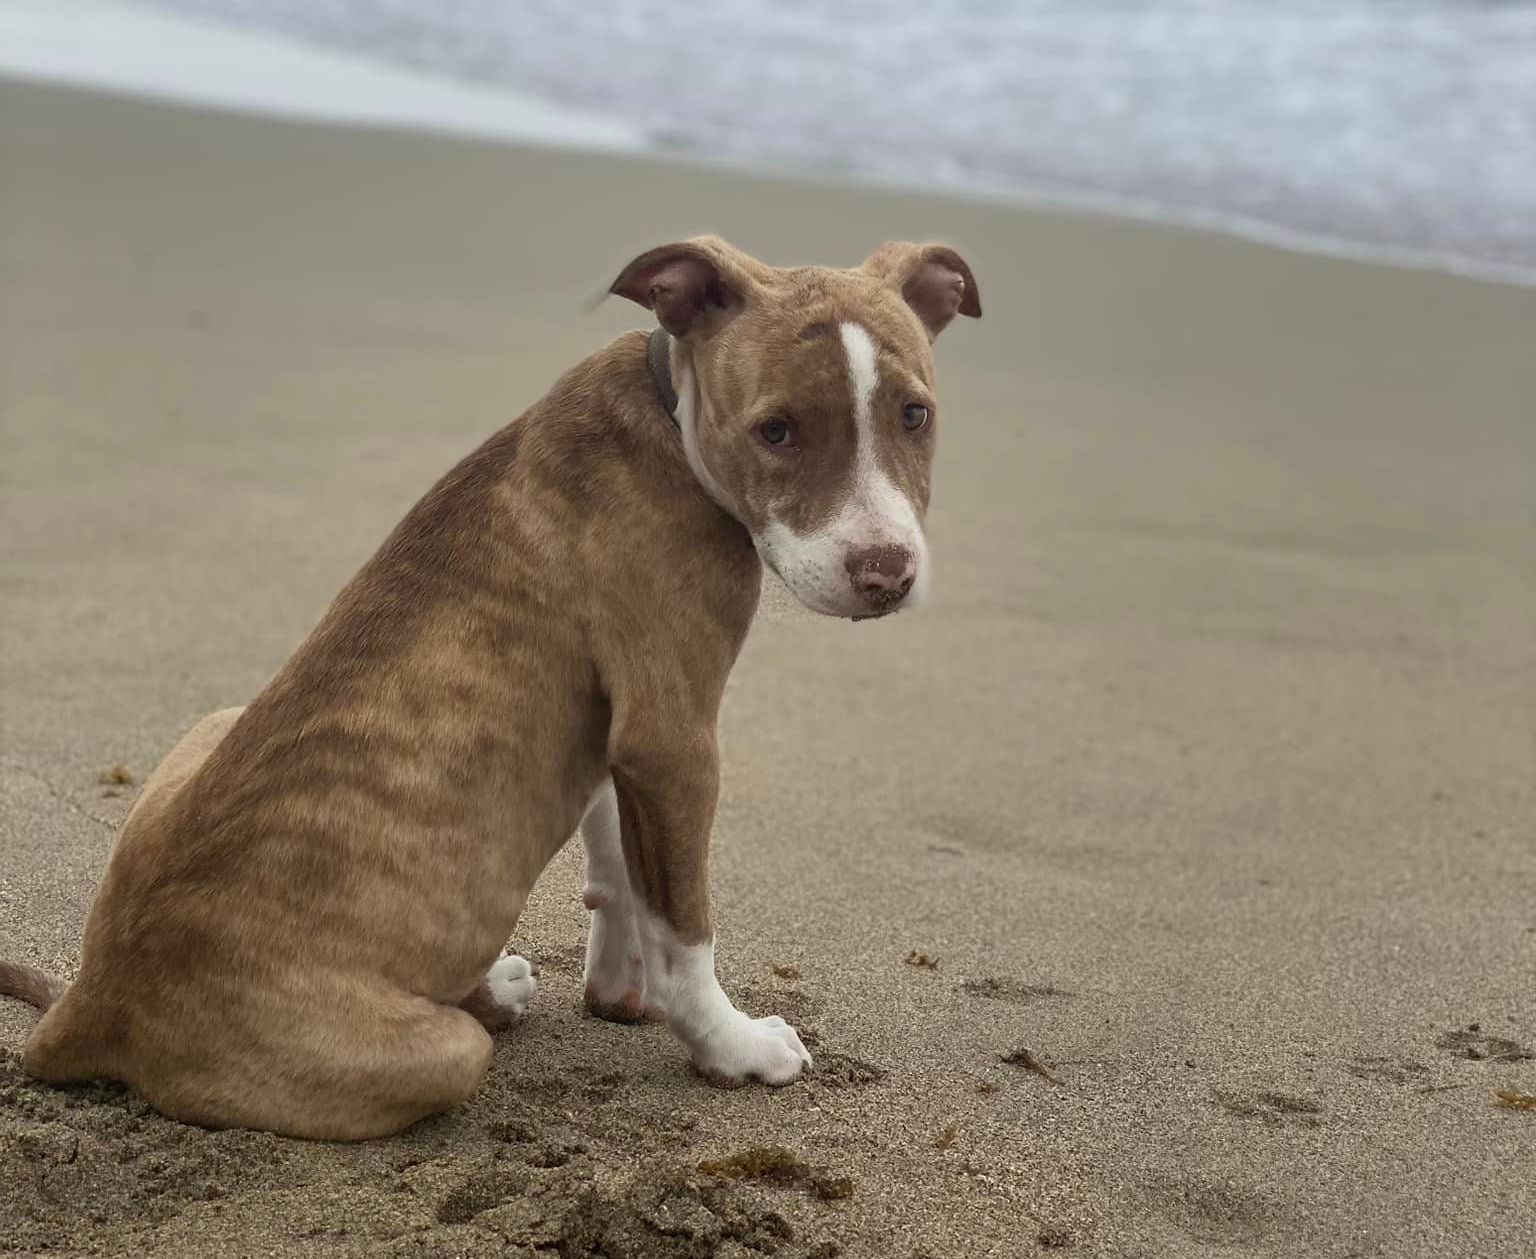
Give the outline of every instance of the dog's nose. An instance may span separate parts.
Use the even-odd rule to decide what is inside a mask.
[[[845,560],[845,568],[855,589],[873,604],[884,607],[900,601],[911,590],[916,574],[915,555],[908,549],[894,544],[865,548],[849,553]]]

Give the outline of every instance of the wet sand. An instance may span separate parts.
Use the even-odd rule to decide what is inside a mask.
[[[1536,1090],[1536,477],[1536,292],[1303,256],[1190,232],[604,158],[223,117],[54,90],[4,87],[0,115],[0,953],[70,973],[90,896],[134,786],[99,780],[117,765],[139,782],[194,719],[255,694],[406,508],[452,462],[541,394],[558,372],[642,317],[630,306],[583,307],[640,248],[713,229],[768,261],[853,264],[884,238],[946,238],[973,262],[988,314],[939,343],[943,430],[930,529],[938,573],[930,606],[892,621],[854,626],[810,617],[772,587],[727,696],[715,877],[723,983],[748,1011],[788,1016],[814,1040],[816,1076],[784,1091],[708,1089],[662,1029],[613,1027],[581,1015],[579,861],[568,850],[546,872],[512,943],[544,965],[541,994],[471,1103],[392,1140],[345,1148],[173,1125],[119,1089],[43,1089],[17,1066],[31,1011],[0,1001],[0,1251],[207,1256],[560,1254],[862,1256],[1118,1255],[1511,1256],[1536,1230],[1536,1115],[1499,1106],[1494,1089]],[[698,1164],[779,1145],[818,1170],[786,1185],[724,1181]]]

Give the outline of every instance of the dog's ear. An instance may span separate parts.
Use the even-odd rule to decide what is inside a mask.
[[[889,242],[880,246],[862,265],[862,270],[880,279],[898,291],[926,328],[930,341],[935,339],[957,314],[980,318],[982,312],[977,285],[968,264],[955,250],[943,245]]]
[[[755,284],[754,270],[761,266],[718,237],[704,236],[651,249],[630,262],[608,290],[654,311],[661,326],[678,339],[691,335],[708,340],[740,311]]]

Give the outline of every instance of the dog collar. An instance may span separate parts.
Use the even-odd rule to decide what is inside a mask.
[[[670,364],[671,350],[671,338],[665,329],[658,327],[651,334],[648,343],[647,358],[654,385],[660,402],[675,426],[680,427],[676,415],[678,398],[672,383]]]

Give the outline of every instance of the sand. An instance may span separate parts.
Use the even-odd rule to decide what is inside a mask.
[[[788,1090],[713,1091],[662,1029],[613,1027],[581,1015],[579,863],[565,852],[540,883],[513,943],[543,964],[544,987],[472,1102],[392,1140],[347,1148],[176,1126],[119,1089],[55,1090],[26,1081],[16,1058],[33,1013],[0,1002],[0,1251],[177,1255],[877,1255],[885,1259],[1026,1255],[1517,1256],[1536,1230],[1536,1115],[1499,1105],[1494,1089],[1536,1090],[1536,672],[1535,292],[1307,257],[1201,234],[664,165],[224,117],[48,89],[4,89],[0,178],[0,528],[0,953],[70,972],[91,893],[134,785],[99,781],[117,765],[138,781],[199,715],[254,694],[409,504],[454,460],[539,395],[560,370],[641,317],[631,308],[582,306],[641,247],[711,229],[770,261],[852,263],[886,237],[943,237],[963,247],[979,276],[988,317],[947,332],[940,349],[943,431],[930,533],[939,567],[932,605],[895,621],[854,626],[804,615],[772,588],[727,696],[715,873],[723,984],[748,1011],[789,1016],[815,1045],[818,1073]],[[767,1184],[724,1180],[698,1169],[759,1146],[791,1152]]]

